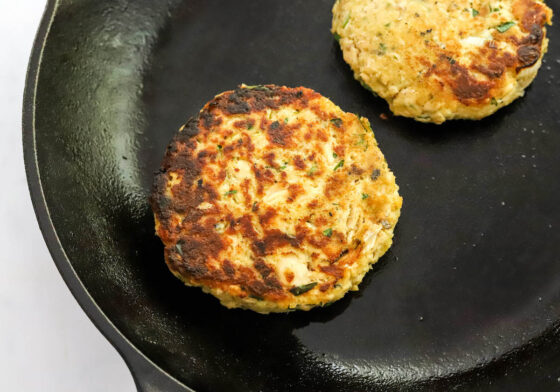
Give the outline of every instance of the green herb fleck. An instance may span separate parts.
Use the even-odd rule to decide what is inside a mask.
[[[369,123],[365,123],[363,122],[365,121],[367,122],[367,119],[365,119],[362,122],[363,118],[360,118],[359,121],[363,129],[367,132],[373,132]],[[367,126],[365,125],[367,124]]]
[[[479,11],[473,8],[471,8],[471,12],[473,17],[475,17],[479,15]]]
[[[337,32],[333,32],[332,34],[334,39],[338,42],[339,42],[341,37]]]
[[[250,89],[260,90],[265,91],[271,91],[269,90],[271,89],[264,85],[244,85],[243,88]]]
[[[175,246],[178,253],[182,256],[183,256],[183,251],[180,244],[177,243]]]
[[[317,282],[313,282],[299,286],[296,286],[290,289],[290,291],[293,295],[298,296],[307,292],[314,288],[317,284]]]
[[[329,228],[323,231],[323,235],[327,237],[331,237],[333,232],[332,228]]]
[[[337,155],[334,151],[332,154],[333,158],[337,158],[338,157],[338,153]]]
[[[336,171],[338,168],[343,167],[344,163],[344,160],[340,160],[337,164],[333,169],[333,171]]]
[[[516,24],[516,23],[512,21],[507,21],[509,22],[505,22],[495,27],[501,33],[503,33],[510,29],[510,28]]]
[[[388,28],[389,26],[390,28],[391,22],[389,22],[384,25],[384,26]]]
[[[286,163],[285,161],[283,165],[279,167],[280,172],[281,171],[286,169],[288,165],[287,162]]]
[[[362,200],[366,199],[370,196],[368,194],[364,193],[362,193]]]
[[[284,123],[288,123],[288,118],[285,118],[284,121]]]
[[[317,165],[315,164],[313,164],[309,171],[306,173],[310,176],[312,176],[318,169]]]
[[[350,13],[346,18],[342,26],[343,30],[346,27],[349,22],[350,18]]]
[[[497,100],[493,97],[491,99],[491,104],[495,106],[499,105],[498,104]]]
[[[248,124],[247,127],[248,130],[251,130],[253,128],[253,124]]]
[[[233,195],[237,193],[239,191],[235,190],[230,190],[226,192],[225,191],[224,196],[226,196]]]
[[[359,139],[356,143],[357,146],[363,146],[365,147],[365,151],[367,151],[368,147],[368,143],[367,143],[365,138],[365,134],[361,134],[359,135]]]
[[[335,127],[340,128],[343,122],[342,121],[340,118],[334,118],[329,121],[335,126]]]
[[[218,150],[222,150],[222,145],[217,145]]]
[[[379,45],[379,47],[377,53],[379,55],[384,55],[386,53],[387,49],[386,45],[382,42]]]

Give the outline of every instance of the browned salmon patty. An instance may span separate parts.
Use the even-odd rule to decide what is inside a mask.
[[[341,298],[350,290],[356,290],[364,275],[390,246],[402,203],[394,177],[379,149],[367,119],[343,111],[328,99],[310,89],[273,86],[244,86],[222,93],[206,104],[199,114],[184,125],[168,147],[161,169],[154,182],[152,201],[157,233],[165,245],[165,260],[172,273],[188,285],[197,286],[217,297],[225,307],[242,307],[262,313],[279,312],[323,306]]]
[[[536,76],[548,44],[546,25],[551,23],[552,11],[540,0],[337,0],[333,8],[332,32],[339,41],[345,61],[350,65],[356,78],[366,87],[387,101],[395,114],[414,118],[418,121],[440,123],[450,119],[479,119],[490,115],[523,95],[526,88]]]

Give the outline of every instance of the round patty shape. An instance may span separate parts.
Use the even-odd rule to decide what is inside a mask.
[[[309,89],[280,87],[273,85],[242,87],[222,93],[206,104],[197,117],[189,120],[171,142],[155,180],[152,198],[157,233],[165,245],[165,259],[170,271],[189,286],[197,286],[217,297],[225,307],[247,308],[262,313],[279,312],[323,306],[341,298],[348,290],[356,290],[364,275],[390,246],[402,203],[394,177],[378,147],[368,120],[343,111],[328,99]]]
[[[548,44],[545,25],[551,22],[552,12],[541,0],[337,0],[333,8],[332,32],[339,43],[345,60],[351,67],[356,78],[366,87],[386,100],[394,114],[413,118],[423,122],[441,123],[449,119],[480,119],[491,114],[524,94],[524,90],[535,78]]]

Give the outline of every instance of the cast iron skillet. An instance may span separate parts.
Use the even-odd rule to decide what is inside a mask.
[[[378,119],[389,108],[355,82],[329,32],[331,0],[221,0],[162,1],[50,0],[31,57],[24,104],[24,148],[28,180],[39,223],[58,268],[83,309],[125,358],[141,391],[367,391],[469,391],[556,390],[560,384],[560,349],[558,327],[560,318],[560,122],[559,104],[560,31],[557,26],[548,29],[551,41],[546,63],[525,97],[491,117],[479,122],[455,121],[441,126],[425,125],[403,118]],[[153,175],[175,130],[215,94],[234,87],[242,82],[308,86],[329,97],[345,109],[371,118],[376,136],[401,187],[404,204],[393,247],[366,278],[360,290],[328,308],[283,315],[262,316],[248,311],[223,309],[214,298],[184,286],[167,271],[147,200]]]

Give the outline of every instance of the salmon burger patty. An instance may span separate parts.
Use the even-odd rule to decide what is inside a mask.
[[[524,94],[525,88],[535,79],[548,45],[545,25],[551,22],[552,12],[541,0],[337,0],[333,8],[332,32],[339,43],[345,59],[362,85],[387,101],[394,114],[413,118],[423,122],[441,123],[450,119],[480,119],[490,115]]]
[[[324,306],[343,297],[350,290],[356,290],[369,269],[391,246],[394,228],[399,216],[402,202],[394,176],[378,146],[368,120],[342,110],[328,99],[310,89],[281,87],[273,85],[244,86],[220,94],[206,104],[199,114],[184,125],[169,145],[160,170],[155,179],[151,202],[155,216],[157,234],[165,245],[164,257],[171,272],[189,286],[196,286],[217,297],[224,306],[250,309],[260,313],[308,310],[316,306]]]

